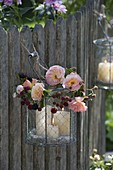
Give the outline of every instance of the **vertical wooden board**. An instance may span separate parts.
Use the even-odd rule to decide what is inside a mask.
[[[90,48],[89,53],[89,71],[88,69],[89,73],[88,86],[90,87],[92,86],[93,76],[94,69],[94,65],[90,64],[93,63],[94,63],[94,54],[92,50],[92,46],[93,40],[92,38],[94,30],[93,29],[93,13],[92,15],[93,8],[91,3],[88,7],[89,7],[89,50]],[[94,124],[95,126],[96,122],[94,122],[94,112],[93,108],[94,102],[89,102],[89,109],[88,107],[89,115],[89,153],[90,155],[93,149],[94,137]]]
[[[52,20],[47,20],[44,30],[45,32],[45,64],[46,62],[48,66],[54,65],[56,61],[55,56],[55,47],[56,31],[55,26]],[[56,148],[55,147],[47,146],[45,148],[45,169],[48,170],[52,170],[54,168],[55,170],[55,161],[56,163],[55,158],[56,155],[55,150]]]
[[[28,56],[29,52],[33,52],[32,47],[32,35],[31,30],[27,27],[23,27],[22,31],[20,32],[20,36],[21,52],[20,50],[21,58],[21,72],[22,72],[28,76],[33,77],[34,77],[34,73],[30,65],[28,60]],[[27,112],[26,107],[22,107],[22,114],[21,112],[22,116],[22,170],[33,170],[33,146],[31,145],[26,144],[25,142],[26,132],[27,114],[26,114]]]
[[[45,152],[46,150],[45,165],[45,170],[54,170],[52,169],[57,170],[67,170],[66,158],[66,154],[64,154],[66,150],[66,146],[65,145],[63,146],[59,146],[51,147],[47,146]]]
[[[94,118],[93,123],[93,130],[96,125],[96,128],[97,127],[94,132],[93,141],[93,148],[97,148],[98,150],[98,139],[100,135],[99,132],[99,124],[101,123],[100,119],[102,118],[100,118],[101,112],[101,94],[102,94],[100,90],[97,92],[98,102],[97,104],[95,100],[94,103],[94,107],[93,105],[94,109],[93,114]],[[92,18],[93,22],[93,28],[96,28],[94,33],[92,35],[92,43],[93,41],[93,40],[97,38],[98,33],[97,30],[98,32],[97,27],[97,21],[98,19],[96,15],[96,18],[93,14]],[[93,70],[96,70],[94,71],[95,72],[91,71],[92,77],[91,82],[94,78],[95,80],[95,77],[97,73],[95,65],[96,64],[95,57],[94,45],[92,45],[92,54],[93,52],[92,60],[93,64],[94,62]],[[100,10],[97,8],[99,8],[99,4],[98,2],[100,1],[94,1],[93,9],[98,10],[96,11]],[[96,107],[96,112],[95,110]],[[95,121],[95,125],[94,124]]]
[[[82,38],[83,34],[83,30],[82,25],[83,27],[82,22],[83,24],[82,17],[82,13],[83,12],[80,11],[76,12],[75,16],[77,23],[77,71],[80,75],[82,78],[84,74],[83,71],[84,66],[83,65],[84,61],[83,54],[82,48],[83,50],[83,41],[82,43],[83,37]]]
[[[8,103],[8,40],[6,32],[4,31],[2,27],[0,27],[0,165],[1,169],[8,170],[9,162],[9,129],[9,120]]]
[[[99,134],[98,142],[99,146],[98,144],[98,150],[101,155],[105,154],[106,150],[106,138],[105,125],[105,121],[106,117],[105,112],[106,114],[105,102],[106,96],[106,92],[102,90],[101,95],[101,104],[100,113],[100,117],[99,132],[98,133],[102,135],[100,136]]]
[[[40,25],[36,25],[34,29],[33,30],[32,39],[33,39],[32,41],[36,49],[39,54],[39,58],[40,56],[39,60],[40,64],[45,67],[46,66],[45,62],[44,58],[45,60],[45,56],[44,41],[45,43],[44,38],[44,30],[42,26]],[[34,145],[33,152],[33,170],[44,170],[45,168],[45,151],[44,147],[35,147]],[[42,70],[42,68],[39,67],[39,69],[41,69],[41,73],[44,74],[44,70]]]
[[[8,44],[9,70],[9,109],[10,113],[9,114],[10,126],[9,130],[10,144],[10,163],[9,165],[11,170],[20,170],[21,168],[21,117],[20,106],[20,102],[17,98],[13,98],[13,93],[14,93],[16,89],[16,85],[19,81],[17,79],[17,74],[19,73],[20,69],[20,42],[19,33],[16,27],[13,27],[9,30],[8,35]]]
[[[67,41],[66,46],[66,67],[76,67],[77,65],[77,27],[76,20],[74,16],[69,16],[67,20],[66,21],[66,43]],[[76,169],[77,152],[76,148],[76,144],[75,143],[73,144],[67,145],[66,150],[66,170],[71,170]],[[77,126],[77,124],[74,125]]]
[[[45,62],[47,62],[49,66],[56,64],[58,64],[62,65],[62,61],[60,60],[59,59],[57,55],[56,55],[56,26],[52,23],[54,22],[49,20],[46,22],[45,29]],[[45,149],[45,166],[46,170],[61,169],[66,167],[66,147],[64,146],[63,148],[58,146],[54,147],[48,146]],[[62,38],[63,30],[60,30],[60,32],[61,36],[59,40],[60,42],[61,43],[62,43],[63,39]],[[59,47],[57,49],[58,50],[60,51],[62,49],[62,45],[63,44],[59,44]],[[62,60],[64,60],[64,55],[63,58]],[[64,48],[63,50],[65,50]],[[64,63],[63,64],[64,66]]]
[[[60,17],[59,17],[56,22],[56,43],[55,58],[56,61],[54,62],[57,64],[59,64],[65,67],[66,65],[66,42],[67,44],[66,39],[66,23],[65,19],[64,19]]]
[[[82,166],[81,153],[81,126],[82,114],[83,113],[79,112],[75,114],[77,114],[77,133],[76,131],[77,135],[77,139],[76,146],[77,150],[76,148],[77,156],[76,169],[81,169],[82,170]]]
[[[72,144],[67,145],[66,152],[67,150],[66,155],[67,153],[66,158],[67,158],[66,161],[67,165],[66,163],[66,170],[72,170],[77,169],[77,148],[75,143],[70,143]]]
[[[33,150],[33,170],[45,170],[45,148],[43,147],[34,147]]]
[[[66,31],[67,29],[66,34],[67,32],[66,40],[67,44],[66,42],[66,67],[76,67],[77,63],[77,56],[76,52],[77,54],[76,48],[77,50],[76,46],[77,48],[77,42],[76,44],[77,40],[77,36],[76,32],[77,34],[76,30],[77,32],[76,28],[77,30],[76,26],[76,22],[75,17],[70,15],[67,19],[66,22]]]
[[[41,67],[45,67],[45,68],[47,67],[45,61],[45,50],[44,37],[45,39],[44,35],[45,36],[44,32],[44,28],[40,25],[37,24],[37,26],[36,24],[33,30],[32,38],[33,44],[36,49],[37,53],[38,51],[39,56],[39,60],[37,62],[35,59],[35,67],[34,67],[36,71],[39,76],[45,73],[44,72],[45,70]]]
[[[100,124],[102,123],[101,120],[101,107],[102,107],[101,103],[102,99],[101,98],[102,92],[99,91],[101,90],[98,90],[96,98],[97,98],[97,100],[93,102],[92,103],[90,106],[90,112],[89,112],[91,115],[89,121],[90,119],[90,125],[89,129],[90,129],[89,133],[90,141],[90,156],[91,154],[91,153],[93,149],[93,148],[97,148],[99,147],[99,143],[98,140],[100,137],[100,136],[102,137],[100,133],[99,132]],[[90,35],[90,43],[94,41],[93,40],[97,38],[98,34],[98,33],[101,34],[100,32],[97,32],[100,30],[97,30],[98,27],[96,19],[92,14],[93,9],[97,9],[95,10],[99,11],[100,3],[100,1],[95,1],[93,7],[91,4],[90,8],[91,12],[90,26],[91,24],[90,31],[91,29],[90,33],[91,37]],[[94,83],[95,78],[95,74],[97,74],[96,70],[95,69],[95,56],[94,47],[92,43],[90,47],[91,49],[90,54],[92,54],[92,56],[93,57],[89,58],[89,63],[94,63],[93,67],[90,66],[89,73],[90,77],[89,78],[89,83],[90,85]],[[95,33],[93,30],[95,27]],[[95,129],[96,126],[96,131]],[[96,104],[96,108],[95,106]]]
[[[55,57],[56,42],[56,27],[53,22],[52,20],[47,20],[47,22],[46,22],[44,30],[45,30],[45,61],[48,66],[50,66],[54,64],[59,64],[56,62],[57,60]]]
[[[88,50],[89,52],[88,44],[89,46],[88,41],[88,19],[87,10],[89,10],[85,7],[83,7],[81,8],[82,16],[82,22],[83,26],[81,26],[85,29],[82,29],[83,39],[82,37],[83,41],[82,39],[83,45],[82,44],[83,48],[82,50],[84,51],[84,57],[81,58],[84,58],[83,65],[84,65],[83,68],[84,77],[85,85],[86,90],[88,87]],[[82,149],[81,147],[82,153],[82,169],[88,169],[88,159],[89,155],[88,134],[88,111],[84,113],[82,113],[82,130],[83,128],[81,135],[83,136],[82,143]]]
[[[83,48],[84,50],[83,41],[84,43],[83,38],[83,30],[82,26],[83,28],[82,12],[80,11],[78,11],[75,15],[75,16],[77,23],[77,69],[78,75],[79,73],[81,77],[84,78],[84,74],[85,75],[83,71],[84,69],[84,61]],[[82,169],[82,155],[83,139],[83,134],[82,136],[83,132],[82,134],[83,130],[83,113],[79,114],[81,115],[77,114],[77,167],[78,169]]]
[[[98,108],[96,108],[96,110],[94,112],[94,119],[96,120],[97,124],[98,130],[95,134],[96,136],[94,142],[94,147],[96,147],[100,153],[101,154],[103,154],[105,151],[105,91],[103,90],[99,90],[98,93],[99,96],[98,101]],[[97,21],[98,18],[96,17],[94,17],[94,20],[96,25],[93,26],[96,27],[95,34],[93,34],[93,39],[101,38],[103,37],[103,33]],[[101,0],[100,2],[99,0],[94,3],[94,8],[98,11],[102,10],[101,9],[100,6],[101,8]],[[95,48],[93,46],[94,53],[94,57],[95,55]],[[97,73],[97,71],[95,71],[95,76]],[[97,114],[97,110],[99,110],[98,113],[98,117]],[[106,23],[103,23],[103,27],[104,25]],[[101,128],[101,132],[100,134],[100,130]],[[101,148],[100,150],[100,146],[102,146]],[[103,125],[103,129],[102,127]]]

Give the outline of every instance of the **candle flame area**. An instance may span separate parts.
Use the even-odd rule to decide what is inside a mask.
[[[104,63],[107,63],[107,60],[104,60]]]
[[[51,123],[54,127],[55,124],[54,121],[55,123],[54,118],[55,117],[53,117],[52,116]]]

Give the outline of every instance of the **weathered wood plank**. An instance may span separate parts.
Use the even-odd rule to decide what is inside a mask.
[[[0,162],[1,169],[8,170],[9,158],[9,147],[8,149],[9,143],[9,120],[8,103],[8,42],[7,33],[2,29],[4,28],[0,27],[0,159],[1,157]]]
[[[52,66],[54,64],[59,64],[56,62],[55,55],[56,41],[56,27],[53,22],[52,20],[47,20],[47,22],[46,22],[44,30],[45,30],[45,61],[48,66]]]
[[[75,17],[70,15],[67,19],[66,22],[67,33],[66,42],[66,67],[71,67],[69,66],[73,67],[76,67],[77,63],[77,42],[76,44],[77,38],[77,33],[76,22]]]
[[[82,22],[82,11],[81,13],[80,11],[76,13],[75,16],[77,23],[77,69],[78,75],[79,73],[82,78],[84,74],[83,71],[84,66],[83,64],[84,58],[82,48],[83,48],[83,44],[82,39],[83,41],[82,35],[83,37]],[[83,139],[81,133],[82,135],[82,128],[83,122],[82,113],[77,113],[77,169],[82,169],[82,147],[83,141],[82,141]]]
[[[9,101],[10,119],[9,117],[10,123],[10,127],[9,132],[10,138],[9,143],[10,141],[10,169],[15,170],[20,170],[21,168],[21,118],[20,107],[20,103],[18,99],[17,98],[13,98],[12,96],[15,91],[15,89],[16,83],[20,82],[17,80],[17,74],[19,73],[20,69],[20,42],[19,33],[17,29],[18,28],[13,27],[9,30],[8,35],[8,46],[9,64],[9,75],[10,79],[9,84]]]
[[[67,19],[66,22],[66,35],[67,33],[66,38],[66,67],[77,67],[77,26],[75,17],[70,15]],[[71,144],[67,145],[66,150],[66,170],[70,170],[78,168],[76,167],[77,159],[77,154],[76,143]],[[74,129],[77,129],[77,122],[75,125],[76,128]]]
[[[44,75],[44,71],[45,71],[41,66],[45,67],[45,68],[47,67],[45,61],[44,62],[45,58],[45,46],[44,41],[45,43],[44,39],[45,41],[44,32],[44,28],[40,25],[36,24],[38,25],[34,25],[36,26],[34,27],[32,37],[33,41],[33,45],[36,49],[37,53],[38,51],[39,57],[38,55],[39,59],[37,61],[37,58],[35,59],[34,64],[34,68],[36,71],[37,76],[40,76],[41,78],[41,75]]]
[[[31,30],[27,27],[23,27],[22,31],[20,33],[21,52],[20,55],[21,53],[21,72],[22,72],[29,76],[34,77],[34,72],[33,72],[28,60],[28,56],[29,52],[30,52],[34,51],[32,49],[32,35]],[[26,144],[25,142],[26,132],[26,127],[27,129],[26,125],[27,117],[26,119],[27,114],[26,116],[27,111],[25,106],[24,108],[23,106],[22,110],[22,114],[21,112],[22,116],[22,170],[33,170],[33,146],[31,145]]]
[[[66,42],[67,44],[66,39],[66,23],[65,19],[64,19],[60,17],[59,17],[56,22],[56,44],[55,57],[56,59],[55,63],[58,64],[60,63],[60,65],[65,66],[66,66]]]
[[[33,28],[32,41],[36,49],[39,54],[39,61],[42,66],[46,67],[45,58],[45,48],[44,50],[45,45],[44,30],[42,26],[40,25],[36,25],[34,29]],[[43,147],[35,147],[34,145],[33,150],[33,170],[45,170],[45,148]],[[36,68],[36,71],[40,71],[38,70],[41,69],[41,74],[44,74],[44,70],[43,69],[39,67],[40,68],[37,68],[38,64],[37,64],[35,68]]]
[[[88,55],[89,48],[88,37],[89,31],[88,27],[89,29],[89,22],[88,13],[88,9],[87,7],[83,7],[82,9],[82,13],[84,24],[84,74],[85,72],[84,79],[86,87],[87,90],[88,86],[88,68],[89,66],[88,61],[88,57],[89,53]],[[82,163],[83,161],[82,165],[83,169],[88,169],[89,167],[89,160],[86,158],[89,158],[89,145],[86,144],[89,142],[89,134],[88,123],[89,125],[88,118],[88,111],[84,114],[83,112],[83,149],[82,147],[83,153],[83,159]]]

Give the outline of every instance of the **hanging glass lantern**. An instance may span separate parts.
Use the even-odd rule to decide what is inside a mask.
[[[103,39],[100,39],[94,40],[94,44],[95,44],[97,48],[96,49],[96,76],[97,74],[96,78],[96,82],[98,86],[99,87],[103,89],[113,89],[113,38],[108,38]]]
[[[67,99],[63,99],[64,90],[60,89],[56,89],[58,90],[54,91],[54,94],[44,100],[44,106],[41,111],[40,109],[34,110],[27,110],[27,133],[26,142],[30,144],[33,144],[38,146],[51,145],[59,145],[72,143],[76,141],[76,114],[72,111],[70,111],[66,106],[65,108],[66,103],[65,101],[65,105],[62,105],[62,100],[64,101]]]

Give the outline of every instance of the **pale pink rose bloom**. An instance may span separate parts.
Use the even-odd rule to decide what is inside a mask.
[[[33,100],[41,101],[43,95],[44,85],[43,83],[36,83],[32,88],[31,92],[31,96]]]
[[[37,79],[32,78],[32,85],[35,85],[37,83]]]
[[[16,88],[16,91],[19,95],[24,89],[24,87],[22,85],[18,85]]]
[[[31,88],[32,87],[32,83],[28,80],[25,80],[25,82],[23,84],[24,87],[30,87]]]
[[[53,86],[59,84],[61,84],[63,82],[65,73],[65,69],[62,67],[58,65],[53,65],[55,66],[50,67],[48,71],[46,73],[46,80],[48,84]]]
[[[63,86],[64,88],[68,88],[71,90],[69,91],[79,90],[81,86],[83,81],[80,76],[76,73],[72,73],[68,75],[67,75],[63,82]]]
[[[81,97],[75,97],[75,100],[73,100],[67,104],[69,104],[69,109],[70,109],[75,112],[85,112],[87,109],[87,107],[83,101],[83,98]]]

